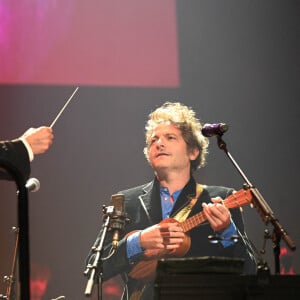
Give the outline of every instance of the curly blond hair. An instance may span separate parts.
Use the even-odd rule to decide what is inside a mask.
[[[149,118],[146,124],[145,129],[145,139],[146,145],[144,149],[144,153],[148,162],[149,160],[148,151],[150,144],[152,134],[155,129],[159,124],[168,122],[170,123],[180,130],[189,150],[187,151],[191,151],[197,147],[199,150],[199,154],[197,158],[191,162],[191,170],[194,171],[201,167],[205,165],[206,161],[206,156],[208,153],[209,140],[201,134],[202,125],[198,119],[196,118],[195,113],[192,109],[178,102],[166,102],[162,105],[149,114]]]

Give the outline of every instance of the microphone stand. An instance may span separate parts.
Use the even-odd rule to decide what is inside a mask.
[[[89,276],[85,291],[85,295],[89,297],[91,296],[95,280],[96,273],[99,269],[97,276],[98,290],[98,300],[102,299],[102,286],[103,278],[102,280],[103,275],[102,262],[105,259],[102,259],[104,241],[109,227],[111,216],[114,210],[114,206],[103,206],[103,211],[105,220],[102,226],[100,238],[96,240],[95,244],[92,246],[92,250],[95,254],[94,259],[92,264],[88,264],[83,274],[87,276],[89,273]],[[108,256],[110,256],[115,252],[113,252]]]
[[[15,227],[11,228],[16,235],[15,238],[15,242],[13,254],[11,270],[11,274],[8,276],[4,276],[4,282],[6,282],[7,283],[6,294],[5,296],[1,294],[0,297],[0,299],[5,299],[10,300],[15,298],[16,297],[15,293],[16,293],[13,288],[15,283],[16,264],[17,258],[18,247],[19,239],[19,229]]]
[[[280,223],[276,217],[274,213],[257,188],[252,185],[252,184],[241,169],[232,156],[228,151],[226,144],[221,137],[224,134],[222,133],[217,136],[217,142],[220,149],[223,150],[232,163],[245,181],[245,187],[249,189],[253,196],[253,205],[257,210],[263,222],[267,225],[270,223],[273,225],[273,235],[272,233],[273,250],[275,262],[275,274],[280,274],[280,244],[281,238],[285,241],[287,245],[292,251],[297,250],[294,242]]]
[[[18,255],[19,259],[18,262],[19,268],[20,300],[26,300],[30,299],[30,264],[29,241],[29,218],[28,195],[28,191],[25,185],[26,184],[25,179],[22,173],[16,167],[13,162],[10,161],[5,158],[4,159],[0,158],[0,167],[3,167],[14,180],[16,184],[17,188],[17,195],[18,201],[17,205],[18,215],[18,246],[19,244]]]

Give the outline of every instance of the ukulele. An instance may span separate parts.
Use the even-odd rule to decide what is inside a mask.
[[[191,240],[188,232],[199,225],[207,220],[207,219],[203,211],[198,213],[182,222],[178,222],[177,220],[170,218],[165,219],[160,222],[160,224],[168,222],[178,223],[182,228],[185,235],[184,239],[179,248],[174,249],[170,250],[162,249],[156,257],[154,258],[150,256],[151,251],[145,250],[144,255],[143,261],[136,263],[132,270],[129,272],[129,276],[134,279],[141,281],[145,283],[152,281],[155,279],[156,268],[158,259],[172,257],[181,257],[185,255],[188,251],[191,244]],[[224,205],[228,208],[235,208],[240,207],[246,204],[251,204],[253,197],[251,191],[248,189],[242,189],[236,192],[235,192],[223,200],[222,203]],[[132,231],[129,235],[133,233]]]

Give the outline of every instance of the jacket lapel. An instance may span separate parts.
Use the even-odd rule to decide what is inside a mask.
[[[144,212],[147,218],[150,225],[154,224],[153,223],[152,218],[150,214],[151,202],[151,191],[153,187],[153,181],[144,186],[144,187],[140,196],[138,196],[142,209]]]
[[[149,224],[152,225],[159,223],[162,219],[162,211],[160,197],[160,193],[159,184],[156,178],[154,180],[145,186],[144,187],[142,193],[139,197],[140,202],[143,209],[147,217]]]

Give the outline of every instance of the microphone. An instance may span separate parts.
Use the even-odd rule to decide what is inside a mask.
[[[35,192],[39,190],[40,188],[40,183],[38,179],[36,178],[30,178],[26,183],[25,187],[29,190],[27,191]]]
[[[228,129],[229,127],[227,124],[223,123],[218,123],[214,124],[204,124],[202,130],[201,129],[202,134],[206,137],[210,137],[218,135],[218,136],[222,136]]]
[[[110,230],[112,230],[112,246],[115,250],[117,248],[119,241],[119,234],[124,230],[125,220],[125,216],[124,199],[124,195],[122,194],[116,194],[111,196],[111,204],[114,208],[110,221]]]

